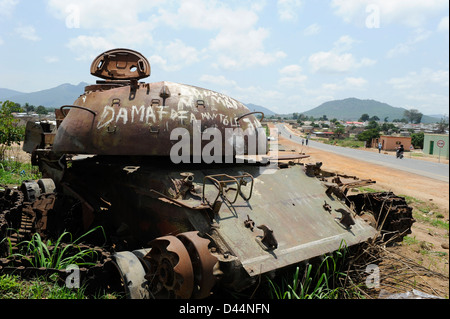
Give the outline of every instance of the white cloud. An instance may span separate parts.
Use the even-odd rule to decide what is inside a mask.
[[[343,35],[345,36],[341,36],[338,40],[334,42],[334,46],[333,50],[336,52],[343,52],[347,51],[351,49],[353,44],[357,42],[356,40],[347,35]]]
[[[361,77],[356,78],[354,77],[349,77],[345,79],[345,84],[352,87],[362,87],[366,85],[368,81]]]
[[[140,20],[150,20],[153,10],[164,1],[158,0],[147,1],[145,0],[127,0],[125,6],[122,1],[113,0],[106,3],[102,0],[48,0],[48,9],[54,16],[62,20],[70,19],[74,15],[79,15],[80,29],[97,29],[114,30],[125,27],[138,25]],[[146,19],[140,19],[140,15],[147,15]]]
[[[132,47],[141,44],[152,44],[153,40],[151,34],[155,26],[151,18],[153,11],[160,1],[154,0],[150,1],[140,0],[127,0],[126,5],[119,1],[110,1],[106,4],[103,0],[79,0],[75,1],[57,0],[49,0],[47,5],[50,12],[57,18],[64,21],[67,28],[78,28],[80,33],[85,33],[75,38],[70,39],[67,45],[71,50],[77,54],[76,60],[86,60],[96,56],[105,49],[110,49],[116,47]]]
[[[175,63],[181,63],[185,65],[189,65],[194,63],[200,61],[199,53],[197,49],[191,46],[187,46],[183,41],[177,39],[171,42],[166,46],[165,50],[167,57]]]
[[[441,19],[439,24],[437,30],[441,32],[449,32],[449,16],[447,16]]]
[[[17,5],[19,1],[17,0],[0,0],[0,17],[10,17],[12,14],[16,5]]]
[[[217,68],[228,69],[241,69],[254,66],[264,66],[286,56],[285,53],[279,50],[274,52],[267,52],[264,47],[264,42],[269,38],[270,34],[268,29],[261,27],[257,27],[258,19],[258,13],[264,6],[263,2],[253,3],[247,8],[242,5],[236,8],[231,8],[227,2],[215,1],[191,0],[193,1],[181,1],[175,12],[169,10],[172,8],[161,7],[159,11],[160,15],[157,19],[161,25],[165,24],[175,29],[186,28],[198,29],[216,33],[209,41],[208,45],[205,49],[216,55],[216,59],[212,66]]]
[[[77,60],[82,60],[91,61],[102,52],[107,50],[114,49],[116,45],[103,37],[97,36],[88,36],[82,35],[75,38],[69,40],[68,47],[72,50],[78,54]]]
[[[311,36],[319,34],[321,27],[316,23],[310,25],[304,30],[303,34],[306,36]]]
[[[195,48],[191,46],[187,46],[182,40],[177,39],[172,41],[166,45],[158,44],[159,49],[157,50],[159,54],[153,55],[149,58],[150,65],[156,65],[162,68],[163,70],[171,72],[178,71],[184,67],[192,64],[201,61],[202,57],[201,58],[202,53]]]
[[[297,11],[301,8],[302,4],[302,0],[278,0],[277,3],[278,13],[279,19],[287,21],[296,20],[298,17]]]
[[[379,13],[380,23],[381,27],[388,24],[397,23],[411,27],[418,27],[423,26],[427,19],[448,10],[449,3],[448,0],[410,0],[406,1],[398,0],[332,0],[331,7],[335,9],[335,14],[339,16],[346,22],[353,23],[364,26],[367,18],[373,12],[366,12],[367,7],[376,8]]]
[[[281,69],[279,72],[282,77],[278,80],[278,84],[282,86],[289,87],[295,87],[301,85],[307,80],[307,76],[303,74],[302,73],[302,68],[298,65],[288,65]]]
[[[419,28],[419,29],[415,30],[415,32],[414,36],[409,39],[405,42],[397,44],[396,46],[388,51],[387,56],[389,58],[391,58],[404,55],[409,53],[414,50],[414,46],[430,37],[431,33],[432,32],[428,31]]]
[[[79,27],[82,31],[86,31],[84,38],[99,37],[109,43],[115,43],[122,47],[128,46],[145,45],[157,48],[160,62],[165,61],[164,68],[174,70],[186,65],[202,60],[202,52],[209,51],[214,58],[213,66],[228,69],[266,65],[286,56],[284,52],[277,50],[270,52],[265,49],[264,43],[270,35],[268,29],[257,26],[259,12],[265,5],[264,1],[252,1],[238,4],[234,8],[232,3],[215,0],[166,1],[128,0],[125,7],[121,1],[110,1],[106,6],[104,1],[98,0],[49,0],[48,5],[50,11],[58,18],[67,21],[71,14],[79,14]],[[194,47],[179,40],[167,39],[156,42],[153,38],[156,28],[166,28],[190,32],[203,31],[210,34],[209,40],[204,41],[204,47]],[[178,48],[187,49],[189,52],[184,52]],[[72,43],[80,40],[70,39]],[[176,50],[166,51],[171,47]],[[74,45],[68,46],[74,49]],[[175,67],[172,63],[178,63]]]
[[[309,63],[313,72],[338,73],[344,73],[359,68],[373,65],[377,61],[367,58],[357,59],[350,53],[346,53],[346,51],[350,50],[353,44],[357,41],[347,35],[341,37],[334,43],[334,47],[329,51],[322,51],[312,54],[309,58]]]
[[[200,77],[200,81],[207,83],[218,85],[224,87],[232,87],[236,86],[237,83],[233,80],[229,80],[227,79],[222,75],[218,76],[208,75],[205,74]]]
[[[33,41],[38,41],[41,39],[40,37],[36,35],[36,31],[34,27],[30,25],[21,25],[15,28],[15,32],[21,37],[28,40]]]
[[[422,90],[429,85],[445,87],[449,87],[449,70],[440,70],[434,71],[428,68],[423,68],[419,73],[414,71],[408,73],[405,77],[400,77],[392,78],[387,81],[388,84],[392,85],[394,89],[412,89],[416,91]]]
[[[217,61],[214,65],[216,67],[226,69],[242,69],[257,66],[265,66],[285,57],[286,55],[283,51],[267,52],[264,49],[264,40],[269,37],[269,33],[267,29],[261,28],[252,28],[245,30],[232,30],[225,28],[213,39],[210,42],[209,49],[218,54]]]
[[[333,92],[346,90],[355,91],[353,90],[364,88],[368,81],[361,77],[355,78],[357,77],[348,77],[337,83],[326,83],[322,84],[322,89],[327,91],[328,92]]]
[[[46,63],[55,63],[59,61],[59,58],[56,56],[45,56],[44,59]]]

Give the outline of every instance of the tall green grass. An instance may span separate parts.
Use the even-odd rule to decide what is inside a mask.
[[[37,167],[33,166],[29,163],[22,163],[18,161],[10,160],[0,160],[0,185],[20,185],[23,180],[36,180],[42,177]]]
[[[348,248],[341,245],[341,247],[331,255],[325,255],[319,265],[315,267],[313,264],[307,264],[305,268],[301,271],[301,267],[297,266],[293,274],[286,274],[277,282],[268,278],[271,298],[278,299],[339,299],[360,298],[362,297],[358,289],[350,286],[347,279],[346,266],[346,260]]]
[[[72,235],[68,232],[64,232],[56,241],[52,242],[50,239],[44,242],[39,234],[35,233],[30,240],[19,242],[15,247],[19,252],[10,255],[11,259],[16,257],[27,260],[33,267],[41,267],[57,269],[66,269],[69,265],[86,266],[92,266],[96,264],[97,252],[93,249],[78,245],[82,239],[97,230],[103,231],[103,228],[99,226],[90,230],[75,240],[72,240]],[[11,252],[14,247],[10,247]]]

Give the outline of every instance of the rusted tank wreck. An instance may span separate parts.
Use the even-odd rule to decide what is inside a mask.
[[[32,228],[47,236],[54,236],[64,230],[80,234],[96,226],[102,226],[107,236],[107,244],[114,248],[113,263],[124,281],[128,298],[207,298],[215,285],[239,291],[253,284],[258,276],[337,250],[343,244],[352,247],[381,233],[373,222],[386,217],[382,216],[384,199],[378,199],[379,205],[371,210],[365,196],[347,197],[348,184],[320,180],[314,175],[321,175],[317,165],[300,165],[296,163],[307,155],[278,156],[268,150],[268,141],[257,114],[230,97],[202,88],[171,82],[144,83],[139,81],[150,75],[150,63],[140,53],[126,49],[115,49],[100,54],[92,63],[91,74],[101,78],[96,84],[87,86],[84,93],[71,105],[66,105],[56,110],[57,122],[54,128],[29,122],[24,149],[32,154],[33,164],[38,165],[43,175],[42,181],[24,183],[22,191],[30,201],[47,201],[44,210],[34,222]],[[390,212],[389,234],[407,233],[412,223],[408,208]],[[384,193],[381,198],[397,198]],[[401,201],[396,207],[405,206]]]

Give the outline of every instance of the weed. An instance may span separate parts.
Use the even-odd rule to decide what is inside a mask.
[[[41,178],[41,174],[36,167],[33,166],[29,163],[22,163],[17,161],[11,160],[2,160],[0,163],[0,185],[20,185],[23,180],[36,180]]]
[[[290,275],[286,275],[281,278],[281,284],[267,278],[269,284],[271,297],[277,299],[335,299],[342,298],[361,297],[358,290],[346,287],[346,273],[342,271],[345,265],[347,251],[347,247],[342,246],[331,255],[322,256],[324,257],[315,271],[312,264],[308,264],[305,269],[302,278],[300,275],[300,266],[296,267],[295,272]]]
[[[86,299],[84,288],[74,290],[57,284],[56,283],[52,284],[38,278],[28,281],[21,280],[19,276],[13,275],[5,274],[0,276],[0,299]]]
[[[41,267],[57,269],[65,269],[70,265],[74,264],[80,266],[84,266],[95,265],[95,263],[89,260],[95,260],[96,252],[89,248],[81,248],[76,244],[84,237],[98,229],[104,230],[100,227],[96,227],[84,234],[76,240],[72,242],[72,235],[65,231],[54,243],[50,240],[44,242],[38,233],[33,234],[31,240],[20,242],[17,246],[20,252],[11,255],[11,257],[18,257],[29,261],[33,267]],[[62,240],[66,237],[70,237],[69,244],[67,244]]]

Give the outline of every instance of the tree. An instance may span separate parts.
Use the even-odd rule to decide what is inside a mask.
[[[386,133],[388,133],[390,131],[394,132],[398,132],[400,130],[392,123],[386,123],[386,122],[381,125],[381,130],[385,132]]]
[[[0,111],[0,160],[4,159],[6,149],[14,143],[18,143],[23,140],[24,134],[24,129],[18,126],[18,120],[13,117],[12,112],[15,107],[15,102],[6,101],[1,104]]]
[[[370,117],[369,120],[370,121],[379,121],[380,120],[378,116],[375,115],[375,116]]]
[[[345,133],[345,129],[342,125],[338,125],[334,130],[333,133],[334,131],[334,133],[337,138],[340,138],[341,135]]]
[[[369,120],[370,116],[368,114],[364,113],[365,114],[362,114],[359,120],[359,121],[364,122],[368,120]]]
[[[404,112],[404,116],[410,123],[414,123],[416,124],[420,123],[422,118],[423,114],[421,113],[416,109],[413,109],[409,110],[405,110]]]
[[[380,126],[379,125],[376,121],[373,120],[369,122],[367,126],[367,129],[375,129],[379,131],[380,130]]]
[[[437,126],[437,133],[444,133],[447,128],[448,130],[449,124],[449,118],[446,116],[444,116],[440,121]]]
[[[41,115],[45,115],[48,114],[48,110],[43,106],[41,105],[36,108],[36,113]]]
[[[378,130],[376,129],[368,129],[357,135],[357,139],[361,141],[365,141],[366,143],[366,144],[371,142],[373,138],[379,138],[380,136],[380,134]]]
[[[25,109],[25,110],[27,114],[31,111],[31,112],[35,110],[35,108],[32,104],[31,106],[28,102],[26,103],[25,104],[23,108]]]
[[[23,110],[20,104],[21,103],[14,103],[14,105],[11,109],[11,112],[15,112],[19,113],[24,111]]]
[[[417,133],[412,133],[411,136],[411,142],[414,147],[417,148],[423,149],[424,136],[424,132],[419,132]]]

